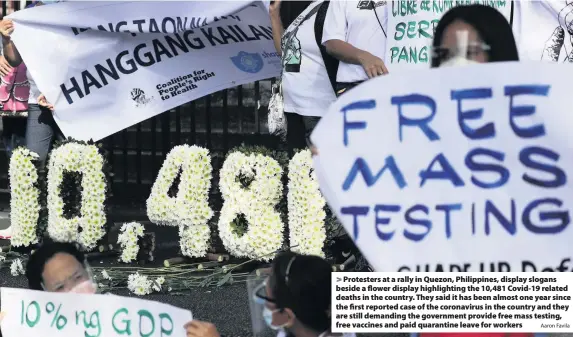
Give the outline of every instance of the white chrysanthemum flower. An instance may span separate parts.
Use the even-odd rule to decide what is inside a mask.
[[[281,182],[282,170],[278,162],[270,157],[259,154],[246,155],[240,152],[234,152],[227,157],[220,172],[220,178],[219,187],[225,201],[220,213],[218,226],[220,238],[229,252],[238,257],[258,258],[268,261],[274,256],[267,255],[278,249],[282,246],[284,226],[279,213],[274,209],[281,199],[283,187]],[[248,223],[248,230],[241,236],[236,234],[231,224],[240,213],[244,215]],[[245,189],[237,179],[240,174],[253,179],[249,186]]]
[[[10,208],[11,206],[10,219],[12,231],[11,245],[16,247],[27,246],[38,243],[38,238],[36,232],[40,211],[39,197],[40,193],[39,189],[35,186],[38,180],[38,172],[33,162],[37,159],[38,155],[25,148],[17,148],[12,154],[9,167],[9,173],[11,192]]]
[[[213,213],[209,205],[208,199],[211,186],[212,171],[211,160],[208,150],[197,146],[181,145],[173,148],[169,153],[160,170],[147,203],[147,215],[152,222],[163,225],[180,227],[180,242],[183,255],[191,257],[204,257],[208,248],[208,241],[210,237],[210,230],[207,224]],[[171,198],[168,193],[170,187],[181,170],[181,176],[177,196]]]
[[[139,296],[147,295],[152,292],[152,288],[153,282],[149,280],[147,276],[138,274],[140,273],[136,273],[128,276],[128,289],[133,293]]]
[[[144,236],[144,226],[136,222],[123,224],[120,230],[120,234],[118,236],[118,242],[122,249],[122,253],[120,257],[120,261],[127,263],[135,260],[139,251],[139,247],[138,243],[139,239]]]
[[[324,257],[323,249],[326,236],[325,222],[326,214],[324,210],[326,203],[320,191],[313,169],[311,152],[307,149],[296,154],[289,163],[288,204],[289,232],[290,243],[293,251],[303,254],[310,255],[315,255]]]
[[[23,265],[21,260],[19,259],[17,259],[13,261],[10,267],[12,277],[13,276],[23,275],[25,273]]]
[[[109,275],[107,271],[104,268],[101,273],[103,278],[106,280],[112,280],[112,279]]]
[[[77,143],[67,143],[52,151],[49,163],[48,178],[48,195],[47,199],[48,211],[48,233],[53,240],[63,242],[78,242],[88,250],[93,249],[97,243],[105,234],[106,215],[104,210],[105,194],[107,186],[105,176],[102,170],[104,160],[95,145],[85,145]],[[64,203],[61,197],[60,185],[65,171],[82,173],[82,192],[81,217],[66,219],[63,215]],[[82,232],[77,231],[81,226]]]

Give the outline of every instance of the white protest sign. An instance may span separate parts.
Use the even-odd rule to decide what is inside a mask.
[[[533,1],[515,1],[516,13],[514,24],[514,30],[521,59],[554,62],[571,62],[573,59],[573,40],[572,36],[573,26],[573,2],[564,0],[537,0]]]
[[[573,68],[555,63],[499,63],[424,70],[380,77],[366,82],[339,98],[320,122],[311,137],[319,152],[315,167],[324,196],[375,271],[525,271],[573,271],[571,209],[573,202],[573,191],[567,180],[567,172],[573,172],[573,117],[570,112],[571,89],[567,74],[573,75]]]
[[[280,69],[280,59],[274,48],[269,15],[262,2],[240,1],[141,2],[65,2],[23,10],[9,16],[15,23],[15,29],[12,37],[38,87],[55,106],[55,119],[65,136],[81,140],[98,140],[189,101],[229,87],[277,76]]]
[[[54,293],[11,288],[1,288],[2,312],[6,313],[1,324],[3,337],[35,337],[48,335],[52,337],[65,336],[88,336],[95,337],[134,336],[157,337],[167,336],[176,337],[183,337],[187,334],[183,326],[193,319],[190,311],[177,308],[173,306],[157,302],[125,297],[109,295],[92,295],[65,293]]]
[[[497,9],[509,20],[511,13],[511,0],[504,1],[446,0],[437,0],[403,1],[391,1],[391,6],[388,10],[388,35],[385,62],[390,72],[403,70],[428,68],[431,61],[431,47],[435,28],[443,14],[453,7],[477,3],[489,5]]]

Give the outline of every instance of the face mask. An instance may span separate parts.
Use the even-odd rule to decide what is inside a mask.
[[[78,284],[69,291],[69,293],[90,294],[95,294],[97,290],[96,284],[94,284],[91,280],[87,280]]]
[[[279,330],[283,328],[283,326],[276,326],[272,324],[273,318],[273,313],[277,311],[272,311],[268,308],[266,306],[263,310],[263,316],[264,320],[268,327],[274,330]]]
[[[450,67],[461,66],[465,66],[473,64],[478,64],[478,62],[471,60],[468,59],[462,56],[457,56],[455,57],[450,59],[440,64],[440,67]]]

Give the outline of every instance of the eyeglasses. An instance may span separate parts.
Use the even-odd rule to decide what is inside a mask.
[[[451,49],[444,47],[433,47],[432,50],[432,58],[436,59],[440,61],[445,61],[455,56],[461,54],[457,48]],[[484,43],[477,43],[476,42],[468,44],[465,57],[468,59],[475,59],[477,55],[491,50],[490,46]]]
[[[261,283],[262,284],[258,286],[254,292],[254,296],[255,302],[262,304],[264,304],[265,301],[273,303],[276,303],[276,300],[271,298],[266,295],[266,291],[267,279]],[[293,256],[290,260],[287,266],[285,273],[285,284],[288,289],[289,281],[289,276],[292,265],[296,258],[296,256]]]

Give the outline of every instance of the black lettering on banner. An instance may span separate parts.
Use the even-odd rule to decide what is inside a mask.
[[[154,39],[150,45],[145,43],[140,44],[135,47],[132,54],[126,50],[122,51],[114,59],[108,59],[102,64],[96,64],[94,67],[95,72],[88,70],[81,71],[81,82],[74,77],[70,78],[67,83],[63,83],[59,86],[69,105],[74,103],[74,99],[81,99],[93,92],[93,87],[99,89],[108,85],[113,80],[119,80],[120,74],[127,75],[131,74],[138,70],[138,67],[148,67],[158,62],[177,56],[181,53],[188,53],[190,49],[198,50],[202,49],[206,46],[200,38],[194,36],[194,32],[189,30],[184,32],[182,37],[179,33],[163,37],[163,39]]]
[[[121,52],[116,57],[107,59],[100,64],[94,65],[93,70],[85,69],[81,74],[81,81],[73,77],[60,85],[61,90],[69,105],[73,104],[75,99],[80,99],[90,94],[96,89],[100,89],[108,85],[114,80],[119,80],[121,74],[126,75],[132,74],[140,67],[147,67],[182,54],[188,53],[192,50],[201,50],[206,46],[202,39],[196,35],[194,30],[185,30],[184,32],[168,35],[152,40],[151,44],[145,43],[138,44],[131,53],[127,50]],[[249,41],[256,41],[261,39],[272,40],[272,27],[248,25],[248,31],[237,25],[230,25],[225,27],[214,27],[199,28],[202,34],[211,46],[224,45]],[[179,21],[167,18],[163,20],[162,28],[166,27],[166,21],[174,29],[178,30],[183,27],[196,25],[198,21]],[[133,23],[138,25],[138,30],[142,32],[147,20],[133,20]],[[150,19],[149,26],[158,27],[156,20]],[[124,22],[117,24],[116,29],[125,27]],[[78,35],[83,29],[74,28]]]

